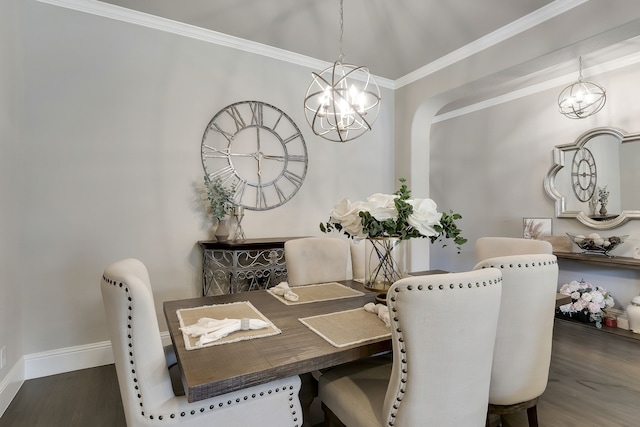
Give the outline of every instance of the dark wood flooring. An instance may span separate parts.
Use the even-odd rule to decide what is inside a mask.
[[[538,407],[539,423],[541,427],[640,427],[640,341],[608,334],[593,328],[567,321],[557,320],[554,335],[554,344],[549,383]],[[26,381],[0,420],[0,427],[76,427],[95,426],[116,427],[125,426],[114,365],[99,367]],[[504,420],[503,426],[508,427],[526,426],[524,418],[517,415]],[[312,410],[312,424],[317,425],[321,422],[321,412]]]

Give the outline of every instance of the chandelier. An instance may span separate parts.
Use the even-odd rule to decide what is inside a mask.
[[[580,56],[579,61],[579,77],[578,81],[568,86],[559,94],[558,101],[560,112],[567,117],[573,119],[580,119],[588,117],[595,114],[601,110],[605,104],[606,100],[606,92],[604,88],[596,83],[583,81],[582,70],[582,59]]]
[[[342,63],[344,59],[343,46],[343,0],[340,0],[340,54],[337,61],[331,66],[319,73],[312,73],[313,79],[306,93],[304,104],[305,116],[314,133],[328,140],[336,142],[346,142],[357,138],[370,130],[379,113],[381,98],[379,88],[374,78],[366,67]]]

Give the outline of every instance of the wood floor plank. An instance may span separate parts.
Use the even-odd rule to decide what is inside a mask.
[[[126,425],[114,364],[25,381],[16,396],[0,419],[0,427],[42,427],[75,426],[125,427]]]

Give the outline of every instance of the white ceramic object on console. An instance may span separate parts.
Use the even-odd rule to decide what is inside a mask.
[[[631,303],[627,306],[626,310],[629,322],[629,327],[632,332],[640,334],[640,296],[632,297]]]
[[[621,329],[628,330],[629,330],[629,323],[628,318],[626,314],[622,314],[622,315],[617,316],[616,321],[617,319],[617,327]]]

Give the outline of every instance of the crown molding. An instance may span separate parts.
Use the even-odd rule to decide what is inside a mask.
[[[141,26],[198,40],[242,51],[267,57],[316,70],[328,68],[332,63],[252,41],[168,19],[95,0],[36,0],[40,2],[102,17]],[[395,89],[394,81],[382,77],[374,76],[379,86],[390,89]]]
[[[574,8],[589,1],[590,0],[557,0],[525,16],[502,27],[497,30],[466,45],[396,80],[395,83],[396,89],[414,82],[465,59],[473,55],[537,26]]]

